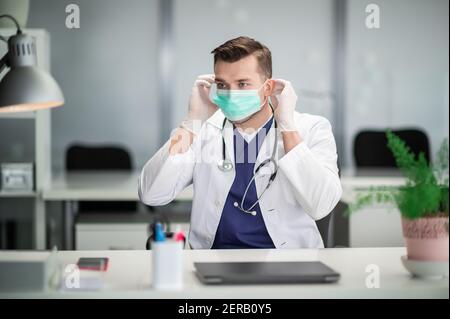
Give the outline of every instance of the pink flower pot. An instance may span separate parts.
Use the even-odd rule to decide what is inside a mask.
[[[448,261],[449,251],[449,234],[448,230],[449,224],[449,218],[446,216],[441,216],[437,217],[426,217],[412,220],[410,219],[402,218],[402,225],[407,251],[408,259],[424,261]]]

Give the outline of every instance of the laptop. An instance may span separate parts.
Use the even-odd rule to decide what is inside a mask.
[[[198,262],[194,263],[197,276],[202,283],[207,284],[277,284],[300,283],[331,283],[336,282],[340,279],[340,274],[319,261],[307,261],[305,262]]]

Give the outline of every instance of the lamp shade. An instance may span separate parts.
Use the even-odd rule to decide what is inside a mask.
[[[64,103],[64,98],[58,85],[52,77],[47,73],[34,66],[28,66],[26,67],[17,67],[10,70],[5,76],[0,83],[0,112],[12,112],[31,111],[59,106]]]
[[[64,104],[64,99],[61,89],[51,75],[36,66],[36,48],[33,37],[23,34],[19,34],[10,38],[8,42],[9,49],[6,58],[7,65],[10,69],[0,82],[0,113],[34,111],[59,106]]]

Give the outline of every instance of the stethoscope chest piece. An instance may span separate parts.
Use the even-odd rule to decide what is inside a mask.
[[[226,172],[228,172],[232,170],[233,168],[233,164],[227,159],[220,159],[218,162],[218,167],[221,171]]]

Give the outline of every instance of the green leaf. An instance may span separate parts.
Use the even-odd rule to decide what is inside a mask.
[[[436,161],[432,164],[428,163],[423,152],[416,156],[402,139],[389,130],[386,133],[388,145],[395,159],[397,166],[406,177],[406,182],[404,186],[396,188],[392,187],[373,187],[366,192],[359,193],[355,202],[350,204],[347,214],[355,212],[376,203],[395,203],[404,218],[412,219],[444,213],[448,216],[449,210],[449,165],[448,161],[449,150],[448,139],[444,140],[436,156]]]

